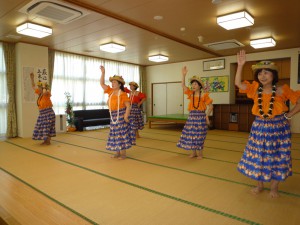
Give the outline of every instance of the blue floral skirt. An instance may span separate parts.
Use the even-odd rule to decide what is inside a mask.
[[[138,108],[138,104],[132,104],[131,108],[130,117],[130,121],[132,128],[132,129],[137,130],[142,130],[144,127],[144,123],[143,119],[142,110],[139,106]]]
[[[33,133],[32,139],[37,140],[45,140],[49,137],[53,137],[56,136],[55,123],[55,114],[52,108],[45,108],[47,109],[43,109],[39,110],[39,114]]]
[[[106,146],[106,149],[110,151],[117,151],[129,149],[131,146],[135,144],[136,137],[135,135],[135,131],[131,129],[130,123],[125,122],[124,117],[124,113],[125,115],[126,108],[123,108],[119,110],[119,117],[118,122],[117,119],[117,110],[113,111],[111,111],[112,120],[117,122],[116,123],[110,122],[110,129],[108,139]]]
[[[288,177],[292,175],[291,144],[291,134],[289,122],[285,119],[283,115],[278,115],[271,119],[263,119],[257,116],[253,122],[248,141],[241,159],[238,165],[238,171],[239,171],[246,176],[258,181],[268,182],[272,180],[283,181]]]
[[[206,140],[207,130],[206,115],[204,111],[195,110],[191,110],[193,111],[190,111],[189,116],[183,129],[182,132],[181,136],[177,144],[177,147],[182,148],[186,150],[201,150],[203,149],[205,138]]]

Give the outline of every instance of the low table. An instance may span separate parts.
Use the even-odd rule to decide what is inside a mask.
[[[167,122],[174,123],[185,124],[186,121],[188,117],[188,114],[165,114],[167,115],[163,115],[149,116],[148,119],[148,125],[150,129],[151,127],[151,123],[154,122]]]

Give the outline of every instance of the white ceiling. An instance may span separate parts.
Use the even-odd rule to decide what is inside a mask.
[[[80,0],[57,0],[39,1],[44,2],[54,1],[77,8],[88,10],[89,14],[70,23],[63,24],[41,18],[34,15],[18,12],[21,8],[28,4],[31,0],[0,0],[0,40],[7,42],[23,42],[46,46],[52,49],[114,60],[141,65],[154,65],[158,64],[148,61],[148,56],[156,54],[168,55],[170,59],[167,63],[195,60],[234,55],[240,48],[235,48],[223,50],[214,50],[206,47],[207,44],[229,40],[236,40],[244,45],[243,49],[249,53],[292,48],[300,47],[300,22],[299,18],[300,0],[287,0],[283,1],[277,0],[223,0],[218,4],[213,4],[211,0]],[[255,24],[250,27],[233,30],[226,30],[216,24],[216,16],[246,10],[255,18]],[[15,30],[16,26],[27,21],[29,21],[51,27],[53,28],[53,35],[42,39],[33,38],[17,34]],[[250,39],[263,38],[273,36],[277,43],[276,47],[256,50],[249,46]],[[99,45],[111,41],[126,45],[126,52],[114,54],[99,51]],[[162,16],[163,20],[155,20],[153,16]],[[16,34],[19,38],[15,39]]]

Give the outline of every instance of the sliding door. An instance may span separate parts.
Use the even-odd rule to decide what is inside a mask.
[[[153,116],[157,115],[176,114],[183,114],[183,93],[180,82],[175,82],[173,83],[158,83],[152,84],[152,100],[153,98],[152,105],[152,114]]]
[[[167,83],[167,114],[183,114],[183,91],[181,85],[181,83]]]

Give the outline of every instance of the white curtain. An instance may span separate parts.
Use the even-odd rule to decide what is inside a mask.
[[[8,94],[7,89],[6,72],[3,49],[3,46],[1,42],[0,45],[0,136],[5,136],[7,128],[7,112]]]
[[[65,112],[66,103],[65,92],[70,93],[74,110],[83,109],[107,108],[107,95],[104,95],[103,91],[100,85],[100,78],[101,72],[99,66],[104,65],[106,72],[106,84],[110,86],[109,77],[115,75],[122,75],[126,83],[125,86],[129,87],[129,82],[134,81],[140,84],[140,72],[139,66],[106,60],[60,52],[55,52],[54,67],[52,86],[51,90],[52,96],[53,108],[56,114],[64,114]]]

